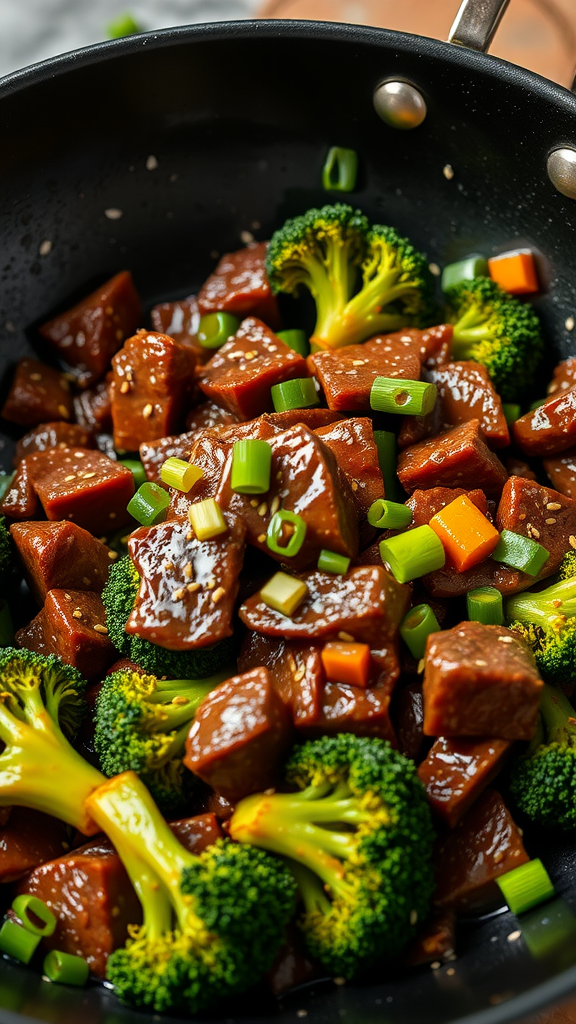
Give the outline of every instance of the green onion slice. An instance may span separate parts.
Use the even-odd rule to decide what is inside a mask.
[[[0,647],[12,646],[14,638],[14,629],[9,605],[5,599],[0,599]]]
[[[267,545],[270,550],[285,557],[293,557],[298,554],[302,547],[306,534],[306,523],[300,516],[288,510],[281,509],[275,513],[269,524],[267,534]],[[286,524],[293,529],[286,543],[282,543]]]
[[[260,591],[260,597],[263,603],[287,617],[291,617],[307,595],[308,591],[307,583],[281,572],[277,572]]]
[[[389,413],[424,416],[433,410],[437,396],[437,389],[434,384],[418,381],[377,376],[370,391],[370,405],[373,410]]]
[[[379,547],[381,556],[384,563],[389,565],[394,576],[401,583],[407,582],[443,567],[445,563],[445,553],[442,543],[430,526],[423,525],[405,533],[400,534],[381,541]]]
[[[272,449],[267,441],[258,439],[247,439],[235,442],[233,446],[231,478],[231,490],[243,494],[262,494],[268,492],[270,485]]]
[[[440,626],[435,614],[430,606],[424,603],[413,607],[404,618],[400,626],[400,634],[414,658],[419,660],[424,656],[427,638],[430,634],[440,631]]]
[[[533,576],[538,575],[549,556],[549,551],[532,539],[505,529],[501,533],[497,545],[490,558]]]
[[[310,352],[310,345],[305,332],[299,329],[290,329],[284,331],[276,332],[276,336],[285,344],[290,348],[305,358]]]
[[[81,957],[57,950],[51,950],[44,959],[43,971],[50,981],[77,986],[85,986],[89,976],[89,964]]]
[[[228,531],[228,526],[218,503],[212,497],[190,505],[188,512],[189,521],[199,541],[209,540]]]
[[[476,277],[484,277],[489,275],[488,264],[486,258],[481,255],[473,254],[461,260],[446,266],[442,272],[441,283],[442,292],[445,292],[452,287],[464,280],[470,280]]]
[[[209,349],[218,349],[227,341],[236,334],[241,322],[239,318],[226,312],[221,311],[206,314],[200,318],[198,330],[198,340],[202,347]]]
[[[467,592],[467,610],[469,620],[478,622],[487,625],[504,625],[504,615],[502,594],[494,587],[481,587]]]
[[[106,34],[109,39],[113,39],[122,38],[131,35],[141,33],[143,30],[135,20],[130,12],[126,12],[121,14],[107,25]]]
[[[382,430],[374,430],[374,437],[378,451],[378,458],[384,484],[384,492],[389,499],[401,503],[404,498],[404,492],[396,474],[397,456],[397,445],[394,433]]]
[[[193,487],[196,482],[204,476],[204,471],[199,467],[184,460],[174,457],[170,457],[163,463],[160,473],[161,478],[164,483],[182,492],[187,492]]]
[[[541,903],[555,895],[554,887],[545,868],[540,859],[536,858],[500,876],[496,881],[511,911],[517,915]]]
[[[508,426],[511,426],[521,415],[521,406],[516,403],[502,403],[502,410]]]
[[[307,408],[319,405],[319,399],[313,378],[297,378],[271,386],[271,393],[272,401],[276,412],[284,412],[301,408]]]
[[[16,897],[12,903],[12,909],[22,922],[23,927],[36,936],[49,937],[54,933],[57,921],[55,916],[42,899],[30,894],[24,894]]]
[[[26,964],[29,963],[41,940],[41,936],[33,933],[10,919],[6,919],[0,929],[0,951]]]
[[[142,525],[149,526],[163,522],[166,518],[170,498],[165,489],[155,482],[148,481],[139,487],[127,506],[128,513]]]
[[[350,565],[351,559],[348,557],[331,551],[327,549],[322,549],[319,556],[317,566],[318,570],[334,574],[346,574]]]
[[[358,156],[355,150],[339,147],[332,147],[329,151],[322,172],[322,186],[327,191],[334,191],[349,192],[354,190],[356,185],[358,169]]]
[[[368,523],[374,527],[381,529],[401,529],[409,525],[412,520],[412,512],[408,507],[402,504],[382,499],[378,499],[371,505],[367,515]]]
[[[134,482],[136,488],[140,487],[147,479],[146,472],[141,462],[135,459],[125,459],[119,460],[119,464],[130,470],[133,474]]]

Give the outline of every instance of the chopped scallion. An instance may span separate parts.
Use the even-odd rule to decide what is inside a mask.
[[[33,934],[48,938],[54,933],[57,921],[55,916],[44,901],[31,894],[23,894],[16,897],[12,903],[12,909],[21,921],[24,928]]]
[[[384,563],[389,565],[394,576],[401,583],[407,582],[443,567],[445,563],[445,554],[443,546],[436,534],[428,525],[423,525],[412,530],[381,541],[379,547],[381,556]]]
[[[135,459],[124,459],[119,461],[118,463],[131,471],[134,479],[134,483],[136,488],[140,487],[147,479],[146,472],[141,462]]]
[[[385,495],[391,500],[401,503],[404,497],[404,492],[396,474],[397,456],[397,445],[394,433],[382,430],[374,430],[374,438],[377,446],[379,463],[383,478]]]
[[[505,529],[501,532],[499,542],[490,556],[495,560],[534,576],[538,574],[549,557],[549,551],[532,539]]]
[[[425,416],[433,410],[437,396],[437,387],[433,384],[420,381],[384,377],[380,376],[375,378],[370,394],[370,405],[373,410],[389,413],[398,413],[404,415],[410,415]]]
[[[319,556],[317,566],[318,570],[335,574],[345,574],[348,570],[351,560],[350,558],[326,549],[322,549]]]
[[[153,481],[148,481],[139,487],[127,506],[128,513],[142,525],[149,526],[163,522],[166,517],[170,499],[169,495],[163,487]]]
[[[313,407],[319,404],[318,395],[313,378],[296,378],[272,386],[271,391],[272,401],[276,412],[284,412],[296,409]]]
[[[44,959],[43,971],[50,981],[77,986],[84,986],[88,980],[89,974],[89,965],[82,957],[57,950],[51,950]]]
[[[442,272],[441,283],[442,292],[445,292],[452,287],[464,280],[472,280],[473,278],[487,276],[489,273],[487,259],[483,256],[474,254],[454,263],[447,265]]]
[[[264,604],[286,616],[291,617],[307,595],[308,588],[305,582],[278,571],[260,591],[260,597]]]
[[[6,919],[0,929],[0,951],[26,964],[29,963],[41,940],[41,936],[34,934],[10,919]]]
[[[199,480],[204,476],[204,471],[199,467],[184,460],[174,457],[170,457],[163,463],[160,473],[161,478],[164,483],[182,492],[188,492],[194,485]]]
[[[14,630],[12,618],[8,602],[4,599],[0,599],[0,647],[12,646],[14,638]]]
[[[106,36],[110,39],[115,39],[141,33],[143,31],[130,12],[124,12],[109,23],[106,29]]]
[[[217,502],[212,497],[190,505],[188,512],[188,518],[199,541],[204,541],[224,533],[229,529],[221,509]]]
[[[306,534],[306,523],[300,516],[288,510],[281,509],[275,513],[270,522],[267,533],[267,547],[276,553],[289,558],[298,554],[302,547]],[[291,531],[286,543],[281,543],[287,531]]]
[[[479,622],[485,625],[504,625],[503,599],[501,594],[495,587],[480,587],[468,592],[467,597],[467,608],[469,620]]]
[[[231,314],[221,311],[217,312],[209,313],[201,317],[198,329],[198,340],[202,347],[209,349],[218,349],[227,341],[236,334],[241,322],[239,318]]]
[[[243,494],[264,494],[270,489],[271,462],[272,452],[270,445],[267,441],[258,439],[248,439],[235,442],[233,446],[231,477],[231,490]]]
[[[412,512],[408,507],[402,504],[382,499],[378,499],[371,505],[367,515],[368,523],[374,527],[381,529],[401,529],[409,525],[412,520]]]
[[[305,358],[310,352],[310,345],[305,332],[299,329],[288,329],[288,330],[277,332],[277,337],[290,348]]]
[[[424,656],[427,638],[430,634],[440,631],[440,626],[435,614],[430,606],[424,603],[413,607],[404,618],[400,626],[400,634],[414,658],[419,660]]]
[[[512,913],[517,915],[541,903],[555,895],[554,887],[545,868],[540,859],[536,858],[508,872],[496,879],[498,885]]]
[[[356,185],[358,169],[358,156],[355,150],[341,147],[332,147],[329,151],[322,172],[322,186],[327,191],[334,191],[349,192],[354,190]]]

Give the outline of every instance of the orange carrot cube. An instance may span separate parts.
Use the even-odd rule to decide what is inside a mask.
[[[495,528],[466,495],[461,495],[433,516],[429,524],[442,542],[448,558],[458,571],[462,572],[480,562],[490,555],[498,543],[499,533]]]
[[[370,648],[368,644],[348,642],[330,642],[325,644],[321,652],[321,657],[325,673],[328,681],[347,684],[358,687],[367,688],[370,677],[371,661]]]
[[[512,294],[525,294],[539,291],[539,286],[533,254],[527,250],[507,253],[488,259],[489,276],[504,290]]]

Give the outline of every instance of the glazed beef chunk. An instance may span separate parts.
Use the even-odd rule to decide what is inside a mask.
[[[438,816],[450,827],[454,827],[487,786],[491,783],[502,767],[512,747],[511,741],[499,739],[474,739],[440,737],[434,743],[427,756],[419,765],[418,774],[425,787],[430,805]]]
[[[367,513],[374,501],[384,496],[384,484],[371,420],[366,418],[351,418],[317,429],[316,434],[333,452],[339,467],[348,481],[358,516],[361,546],[365,546],[373,537],[376,531],[367,523]]]
[[[64,521],[60,522],[25,522],[12,524],[10,531],[24,569],[27,581],[34,596],[39,603],[43,602],[48,591],[57,588],[92,591],[100,593],[106,582],[110,566],[117,556],[102,542],[74,523]]]
[[[108,638],[106,626],[106,613],[99,595],[90,592],[58,589],[48,591],[43,608],[31,622],[17,632],[15,639],[17,645],[44,655],[55,654],[79,670],[83,677],[92,682],[102,678],[106,671],[116,658],[117,652]]]
[[[113,375],[111,371],[106,375],[106,379],[91,387],[84,390],[74,397],[74,413],[78,424],[91,431],[100,432],[110,432],[112,428],[112,414],[111,409],[110,386]]]
[[[262,320],[274,330],[278,327],[280,321],[276,299],[272,292],[266,275],[265,262],[268,242],[251,244],[242,250],[223,255],[215,270],[204,284],[198,296],[198,307],[201,315],[213,312],[224,311],[240,317],[252,316]]]
[[[53,421],[70,421],[73,417],[73,409],[72,396],[69,383],[65,375],[33,359],[23,358],[17,365],[13,381],[7,398],[1,410],[1,415],[5,420],[22,427],[33,427]]]
[[[72,447],[87,448],[94,448],[95,444],[91,431],[81,425],[60,421],[45,423],[35,428],[22,437],[15,445],[14,466],[18,466],[24,457],[30,454],[55,448],[68,448]]]
[[[572,499],[576,499],[576,447],[558,455],[543,459],[543,464],[545,471],[549,478],[551,483],[555,490]]]
[[[481,488],[488,497],[498,498],[508,477],[505,467],[486,445],[478,420],[473,419],[448,431],[409,447],[399,455],[397,469],[398,477],[405,490],[410,494],[417,489],[426,489],[438,486],[450,487]]]
[[[23,807],[10,808],[8,819],[0,825],[0,882],[4,884],[16,881],[41,864],[59,856],[69,849],[68,831],[65,825],[57,819],[46,814]]]
[[[311,371],[318,379],[323,389],[329,408],[338,411],[370,411],[370,392],[376,376],[414,380],[420,380],[421,364],[412,342],[392,337],[374,339],[361,345],[354,345],[333,351],[328,350],[312,354],[307,358]]]
[[[543,456],[552,455],[573,447],[576,442],[576,385],[559,391],[534,410],[525,414],[513,423],[513,437],[518,446],[527,456]]]
[[[160,304],[152,309],[150,314],[153,330],[161,334],[167,335],[179,344],[191,348],[196,356],[197,362],[201,364],[207,361],[212,354],[211,350],[202,346],[198,339],[198,331],[201,317],[196,296],[192,295],[184,299]]]
[[[427,639],[423,688],[424,702],[424,731],[426,735],[448,737],[487,736],[510,740],[530,740],[535,733],[541,694],[543,686],[531,652],[517,634],[503,627],[486,625],[470,621],[448,630],[431,634]]]

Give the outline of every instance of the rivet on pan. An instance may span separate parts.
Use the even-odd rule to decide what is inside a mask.
[[[404,130],[409,130],[418,127],[425,119],[427,112],[426,102],[418,89],[408,81],[394,80],[382,82],[374,91],[373,101],[376,112],[383,121],[392,127]]]
[[[556,149],[549,154],[547,161],[547,169],[550,180],[557,190],[565,196],[572,199],[576,199],[576,149],[566,147]]]

